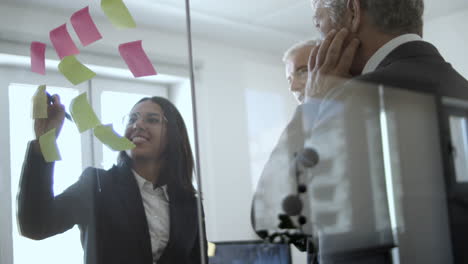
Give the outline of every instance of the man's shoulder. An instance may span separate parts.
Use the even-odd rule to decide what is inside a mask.
[[[353,81],[363,82],[422,92],[434,93],[451,96],[464,94],[468,92],[468,81],[462,76],[448,63],[443,58],[432,44],[422,41],[413,41],[405,44],[393,51],[379,66],[375,71],[369,73],[354,77]]]

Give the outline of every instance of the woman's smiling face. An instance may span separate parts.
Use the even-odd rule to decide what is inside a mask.
[[[128,116],[126,125],[125,136],[137,146],[126,153],[134,160],[136,159],[159,160],[166,147],[167,142],[166,129],[166,122],[167,122],[162,109],[159,105],[149,100],[146,100],[135,105]]]

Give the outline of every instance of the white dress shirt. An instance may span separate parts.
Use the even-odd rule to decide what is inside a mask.
[[[160,258],[168,242],[170,229],[169,206],[169,198],[166,185],[153,189],[153,184],[139,175],[136,171],[132,170],[141,194],[149,229],[149,233],[150,235],[153,259],[153,263],[156,264],[158,259]]]
[[[363,70],[362,74],[373,72],[378,66],[385,58],[387,56],[395,49],[401,45],[413,41],[420,41],[423,39],[419,35],[415,34],[403,34],[393,39],[387,43],[377,50],[368,61],[365,66]]]

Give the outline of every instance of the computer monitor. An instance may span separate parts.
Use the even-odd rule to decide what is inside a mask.
[[[246,264],[244,263],[253,264],[292,264],[291,258],[290,247],[288,244],[273,244],[255,240],[256,241],[231,241],[213,242],[216,246],[215,254],[213,257],[209,257],[209,264]]]

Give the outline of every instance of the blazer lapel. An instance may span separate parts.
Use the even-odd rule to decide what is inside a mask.
[[[170,231],[168,243],[158,263],[174,263],[173,261],[177,259],[177,255],[183,253],[178,251],[185,246],[191,248],[198,228],[195,198],[191,199],[178,199],[175,195],[171,195],[172,191],[168,188],[170,203]]]
[[[140,245],[144,254],[143,259],[145,259],[145,263],[152,263],[152,255],[151,242],[148,229],[148,225],[140,191],[131,169],[126,166],[119,167],[116,167],[118,174],[116,188],[118,193],[116,194],[119,198],[122,206],[124,207],[124,211],[126,215],[126,218],[129,229],[129,236],[133,235]]]
[[[170,263],[174,263],[174,260],[179,259],[182,253],[180,250],[184,248],[191,248],[196,238],[196,232],[198,228],[197,210],[195,197],[188,199],[182,199],[174,195],[174,191],[168,188],[169,203],[170,230],[168,243],[162,255],[158,261],[158,264]],[[142,248],[144,263],[152,263],[152,256],[151,241],[148,229],[148,225],[141,195],[136,181],[130,168],[124,166],[115,168],[118,172],[117,182],[116,186],[117,194],[126,213],[126,220],[129,227],[130,235],[134,235]]]

